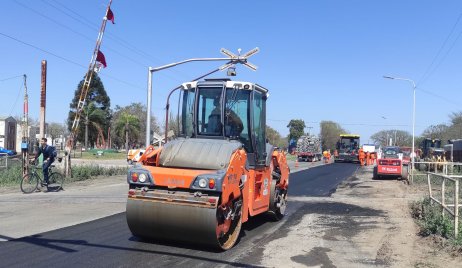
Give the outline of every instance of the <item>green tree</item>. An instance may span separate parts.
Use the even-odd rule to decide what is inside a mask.
[[[289,129],[289,140],[293,140],[291,139],[297,140],[300,136],[304,135],[304,129],[306,126],[304,120],[298,119],[292,119],[287,126]]]
[[[125,147],[128,153],[129,147],[129,142],[131,137],[132,137],[132,141],[138,137],[140,132],[140,122],[139,118],[134,115],[130,114],[127,112],[122,112],[119,116],[115,125],[115,132],[120,136],[125,136]]]
[[[337,123],[332,121],[321,121],[320,124],[321,133],[320,131],[321,145],[323,150],[324,150],[328,149],[333,150],[336,148],[336,144],[339,139],[340,134],[342,134],[349,133],[344,129]]]
[[[84,107],[82,114],[83,123],[85,127],[85,135],[84,140],[85,148],[89,148],[88,143],[89,132],[90,128],[96,130],[96,135],[101,135],[104,139],[104,134],[102,128],[107,117],[104,111],[97,107],[94,102],[90,102],[87,106]],[[96,137],[92,137],[92,143],[91,141],[92,148],[95,140],[96,142]]]
[[[147,110],[146,106],[140,103],[132,103],[126,106],[122,106],[116,105],[116,106],[112,115],[111,142],[114,146],[119,147],[124,146],[124,136],[114,135],[116,133],[115,128],[119,118],[123,113],[127,113],[136,116],[139,120],[140,127],[140,131],[138,136],[130,136],[131,142],[140,146],[144,146],[146,134],[146,126]],[[157,122],[157,118],[151,114],[151,139],[154,132],[160,134],[160,128]]]
[[[284,148],[287,147],[288,142],[286,138],[283,138],[279,132],[271,127],[267,125],[266,128],[266,135],[269,143],[275,146],[280,148]]]
[[[89,87],[88,93],[85,100],[85,104],[84,108],[92,103],[97,109],[101,110],[101,114],[104,114],[104,120],[98,122],[102,132],[106,139],[108,129],[110,125],[111,118],[110,103],[110,99],[106,92],[103,84],[99,76],[95,73]],[[76,89],[73,100],[70,104],[70,109],[67,122],[69,131],[71,131],[81,93],[84,81],[85,80],[81,80]],[[92,146],[96,141],[99,131],[94,125],[89,123],[88,126],[88,140]],[[76,140],[82,142],[85,140],[85,136],[84,132],[85,124],[79,124]],[[81,118],[82,123],[85,119],[84,111],[82,111]]]

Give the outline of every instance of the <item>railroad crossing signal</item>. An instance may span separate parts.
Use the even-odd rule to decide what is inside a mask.
[[[236,63],[238,63],[242,64],[250,69],[254,71],[256,71],[258,67],[255,65],[248,62],[248,58],[259,52],[259,48],[257,47],[240,56],[240,49],[237,51],[239,51],[239,55],[237,55],[224,48],[221,49],[220,52],[225,55],[229,57],[231,62],[224,65],[220,67],[220,71],[228,68]]]

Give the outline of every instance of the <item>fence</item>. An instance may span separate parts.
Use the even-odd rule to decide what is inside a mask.
[[[444,175],[452,177],[455,176],[462,175],[462,163],[454,162],[428,162],[420,161],[414,163],[414,167],[409,163],[409,172],[410,184],[414,183],[414,180],[425,181],[427,178],[427,173],[430,172],[437,174]]]
[[[451,175],[451,176],[429,172],[426,173],[429,195],[432,201],[438,203],[442,208],[443,217],[446,210],[454,219],[454,236],[456,239],[458,235],[459,215],[459,209],[462,205],[459,204],[459,186],[460,188],[459,180],[462,176],[460,175]],[[439,185],[442,188],[438,188]]]
[[[0,168],[8,168],[9,156],[5,153],[0,153]]]

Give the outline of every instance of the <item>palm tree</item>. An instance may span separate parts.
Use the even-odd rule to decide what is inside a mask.
[[[90,102],[83,110],[83,119],[85,127],[85,147],[87,150],[88,146],[88,137],[89,125],[93,125],[96,129],[99,132],[100,132],[101,128],[101,126],[105,120],[106,117],[105,112],[98,107],[96,106],[95,102]],[[101,135],[103,133],[99,133],[96,136]]]
[[[115,132],[121,137],[124,133],[125,135],[125,146],[128,153],[129,147],[129,134],[130,132],[132,136],[138,136],[140,131],[140,119],[134,115],[130,114],[126,112],[122,112],[119,117],[115,125]]]

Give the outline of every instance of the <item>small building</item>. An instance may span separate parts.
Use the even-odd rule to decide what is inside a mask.
[[[38,127],[28,126],[28,130],[26,134],[26,139],[29,143],[29,151],[30,153],[34,152],[34,146],[37,147],[36,133],[35,132],[37,128]],[[24,136],[23,129],[23,125],[19,123],[17,124],[16,145],[16,150],[18,153],[21,152],[21,148]]]
[[[9,150],[17,151],[16,150],[16,134],[17,122],[14,118],[10,116],[8,117],[4,117],[0,116],[0,147],[3,147]]]

